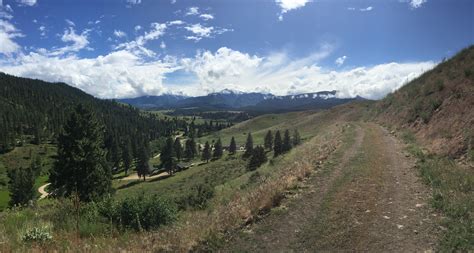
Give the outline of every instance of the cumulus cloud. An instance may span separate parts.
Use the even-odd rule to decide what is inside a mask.
[[[194,24],[184,27],[187,30],[193,33],[195,35],[189,36],[187,36],[186,39],[188,39],[198,41],[202,39],[202,38],[206,38],[210,37],[214,29],[214,27],[205,27],[198,23],[199,24]]]
[[[372,11],[373,9],[373,7],[371,6],[367,6],[369,7],[358,9],[363,12],[369,11]]]
[[[164,41],[163,40],[160,44],[160,48],[163,49],[167,48],[166,47],[166,45]]]
[[[282,21],[283,19],[283,14],[288,12],[289,11],[297,9],[303,7],[308,3],[312,1],[310,0],[275,0],[276,4],[277,3],[281,10],[279,17],[279,20]]]
[[[18,3],[23,6],[32,6],[36,5],[37,1],[35,0],[17,0],[17,4]]]
[[[142,27],[140,25],[136,25],[134,28],[135,31],[138,31],[142,29]]]
[[[53,48],[52,50],[40,49],[39,52],[46,55],[53,56],[58,56],[63,55],[69,53],[75,53],[85,48],[89,45],[88,35],[91,30],[84,30],[81,34],[77,34],[73,27],[69,27],[69,29],[66,29],[60,39],[65,43],[70,44],[63,47],[57,48]]]
[[[45,36],[46,38],[46,27],[43,25],[41,25],[38,29],[40,32],[40,36],[44,38]]]
[[[12,12],[13,14],[13,10],[10,5],[6,4],[8,5],[3,6],[1,0],[0,1],[0,18],[3,19],[12,19],[13,17]]]
[[[411,8],[415,9],[420,7],[428,1],[426,0],[410,0],[409,3],[411,7]]]
[[[141,0],[126,0],[127,3],[133,5],[140,4],[141,2]]]
[[[342,66],[347,58],[347,56],[343,55],[345,56],[340,57],[335,60],[335,64],[338,66]]]
[[[114,36],[117,36],[115,37],[121,38],[126,37],[126,33],[120,30],[114,30]]]
[[[20,48],[20,47],[14,40],[14,38],[19,37],[23,37],[24,35],[20,33],[20,31],[12,24],[9,21],[0,19],[0,54],[3,54],[9,56],[14,53],[15,53],[19,52]]]
[[[172,59],[168,59],[149,62],[145,62],[135,55],[127,51],[121,50],[102,56],[91,58],[80,59],[75,56],[59,57],[50,57],[36,53],[32,53],[20,57],[9,65],[0,65],[0,71],[15,75],[41,79],[53,82],[65,82],[98,97],[107,98],[132,97],[151,94],[159,94],[170,91],[163,86],[163,80],[166,73],[170,73],[178,69]]]
[[[200,94],[226,88],[240,90],[248,92],[252,91],[269,92],[280,95],[329,90],[338,90],[339,97],[352,97],[357,95],[373,99],[377,99],[397,89],[407,82],[418,76],[425,71],[430,69],[436,64],[432,62],[398,63],[386,63],[370,67],[359,67],[342,71],[337,71],[320,67],[317,63],[329,55],[332,51],[331,45],[323,45],[319,51],[307,57],[300,59],[291,59],[284,53],[273,54],[266,57],[254,56],[227,48],[222,48],[213,53],[209,51],[200,52],[195,58],[182,60],[183,68],[196,74],[199,83],[188,89]]]

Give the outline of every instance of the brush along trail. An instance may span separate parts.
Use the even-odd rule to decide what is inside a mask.
[[[280,206],[275,208],[265,217],[241,231],[231,234],[220,250],[224,252],[273,252],[358,251],[381,252],[420,252],[436,249],[439,215],[431,210],[428,203],[430,192],[417,176],[415,161],[404,152],[402,143],[377,124],[356,123],[355,127],[345,141],[345,145],[332,155],[329,160],[313,173],[295,193],[290,193]]]

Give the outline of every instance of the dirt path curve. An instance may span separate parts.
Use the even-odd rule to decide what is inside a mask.
[[[326,174],[318,174],[307,181],[308,189],[298,198],[290,199],[282,203],[288,208],[283,212],[273,212],[267,217],[230,239],[221,251],[226,252],[335,252],[423,252],[435,249],[437,240],[439,215],[431,210],[428,203],[430,192],[418,177],[414,167],[415,161],[404,152],[404,145],[380,126],[369,123],[361,123],[356,129],[353,145],[343,151],[343,156],[335,156],[331,158],[336,165]]]
[[[124,180],[138,180],[140,179],[136,173],[133,173],[126,177],[119,179],[119,181]],[[164,177],[168,176],[169,174],[167,172],[163,172],[156,175],[146,177],[147,181],[149,178],[150,180],[153,179]]]
[[[294,203],[284,203],[281,205],[289,205],[286,213],[279,215],[270,215],[257,223],[247,231],[231,239],[230,243],[220,251],[225,252],[286,252],[291,251],[291,243],[297,240],[298,234],[302,229],[304,224],[311,219],[315,219],[320,215],[318,211],[325,196],[336,179],[341,176],[342,170],[345,166],[354,156],[361,145],[364,138],[364,131],[358,126],[356,126],[354,139],[353,143],[342,156],[338,165],[328,175],[311,177],[307,183],[309,187],[304,195]]]
[[[50,194],[44,190],[50,185],[50,183],[46,183],[48,184],[43,185],[38,188],[38,192],[41,194],[39,198],[40,200],[45,198]]]

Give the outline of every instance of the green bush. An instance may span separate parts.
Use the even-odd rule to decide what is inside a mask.
[[[197,184],[191,187],[190,193],[181,198],[178,202],[180,209],[190,209],[188,208],[195,209],[204,209],[208,206],[208,202],[214,195],[214,188],[208,184],[203,183],[205,184]]]
[[[115,202],[112,200],[107,200],[100,204],[98,212],[105,218],[111,219],[114,224],[139,231],[143,229],[148,230],[155,229],[159,227],[170,223],[176,220],[177,216],[177,210],[174,204],[167,200],[162,199],[157,196],[158,195],[146,196],[142,194],[136,197],[130,197],[119,202]]]

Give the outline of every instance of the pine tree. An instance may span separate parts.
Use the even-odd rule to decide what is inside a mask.
[[[50,175],[51,186],[59,196],[70,196],[76,192],[81,201],[91,201],[111,192],[112,188],[112,175],[105,159],[105,152],[103,149],[103,127],[97,120],[93,112],[82,105],[78,105],[73,112],[64,127],[64,132],[58,137],[58,159],[55,163]]]
[[[19,169],[8,170],[7,174],[9,178],[9,184],[8,186],[11,198],[9,204],[11,206],[20,205],[24,205],[26,204],[35,197],[35,191],[34,187],[35,179],[34,171],[30,168],[17,168]]]
[[[187,160],[191,160],[194,159],[195,155],[197,154],[196,147],[194,140],[195,139],[188,139],[185,144],[185,148],[184,155]]]
[[[291,145],[291,140],[289,130],[287,130],[289,129],[285,130],[283,141],[282,150],[283,152],[287,152],[291,150],[292,146]]]
[[[282,146],[282,141],[280,131],[278,130],[275,135],[274,144],[273,151],[274,149],[274,157],[276,157],[283,153]]]
[[[255,170],[267,161],[267,159],[264,148],[260,146],[257,146],[254,150],[247,166],[248,170],[252,171]]]
[[[177,137],[173,145],[174,153],[174,155],[178,161],[182,159],[183,155],[183,149],[181,145],[181,142],[179,137]]]
[[[210,148],[211,149],[208,140],[205,144],[204,148],[202,152],[202,158],[200,158],[204,161],[209,162],[209,161],[211,157],[211,152]]]
[[[143,177],[143,180],[146,181],[146,176],[150,173],[149,162],[149,153],[148,151],[145,143],[142,143],[138,149],[139,154],[138,154],[136,166],[137,174],[139,178]]]
[[[234,154],[235,154],[237,150],[237,146],[234,138],[232,135],[231,141],[229,147],[229,153],[233,155]]]
[[[299,133],[297,129],[294,129],[293,138],[293,146],[297,146],[297,145],[301,144],[301,138]]]
[[[124,141],[122,149],[122,159],[124,167],[125,174],[128,175],[129,170],[130,171],[132,163],[132,155],[130,139],[128,138]]]
[[[221,140],[220,137],[214,145],[213,158],[216,159],[220,159],[223,155],[223,149]]]
[[[271,150],[273,146],[273,136],[271,130],[268,130],[268,131],[264,139],[264,147],[269,150]]]
[[[173,158],[174,152],[174,147],[173,149],[174,143],[172,137],[168,137],[164,146],[161,152],[160,159],[162,163],[163,168],[165,168],[168,172],[168,174],[172,175],[174,170],[175,163]]]
[[[250,157],[252,155],[253,149],[253,139],[251,133],[248,133],[246,142],[245,147],[245,153],[243,155],[244,158]]]

